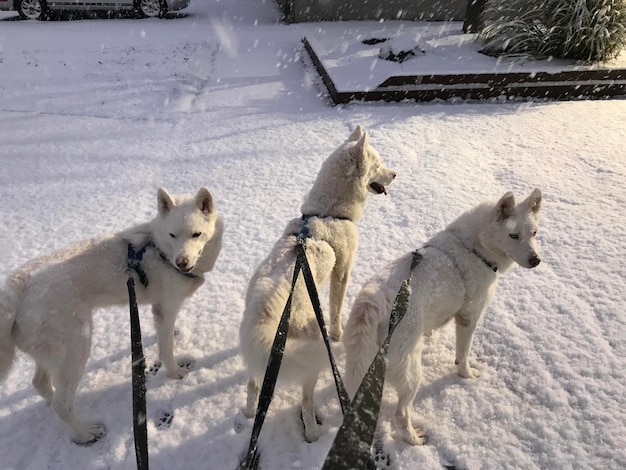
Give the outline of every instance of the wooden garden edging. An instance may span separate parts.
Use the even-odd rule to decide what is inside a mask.
[[[330,76],[308,40],[304,38],[303,43],[326,87],[334,104],[345,104],[352,101],[395,101],[412,100],[420,102],[436,100],[482,100],[502,97],[506,99],[525,98],[568,100],[590,98],[609,98],[619,96],[626,96],[626,69],[598,69],[562,71],[556,73],[544,72],[537,72],[434,74],[389,77],[374,89],[369,91],[338,91]]]

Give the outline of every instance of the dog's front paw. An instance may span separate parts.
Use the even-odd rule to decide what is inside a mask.
[[[341,325],[333,325],[332,327],[331,325],[330,337],[332,341],[336,342],[340,342],[342,338],[343,334],[343,329]]]
[[[419,428],[415,428],[410,424],[406,427],[399,427],[399,432],[401,436],[402,440],[413,446],[417,446],[425,444],[426,440],[425,434],[423,430]]]
[[[304,433],[306,441],[310,443],[317,441],[322,434],[322,430],[321,426],[322,422],[316,412],[306,411],[302,408],[300,417],[304,426]]]
[[[481,373],[478,369],[471,367],[468,365],[464,366],[466,367],[460,367],[462,366],[458,365],[458,375],[464,378],[478,378],[481,374]]]
[[[182,379],[187,375],[189,371],[188,369],[183,367],[177,366],[176,368],[168,369],[167,372],[167,376],[172,379],[176,379],[178,380]]]
[[[250,417],[246,416],[245,410],[241,409],[236,415],[234,421],[234,430],[238,435],[250,427],[251,419],[254,415]]]
[[[315,424],[313,425],[306,426],[305,433],[305,437],[306,441],[310,443],[315,442],[318,440],[321,434],[321,429],[319,425]]]
[[[98,423],[87,423],[79,429],[72,432],[71,437],[72,442],[76,444],[85,446],[92,444],[96,442],[106,434],[106,428],[104,424]]]
[[[192,358],[187,357],[183,358],[179,358],[174,366],[166,367],[167,371],[167,377],[174,379],[182,379],[193,369],[195,365],[195,360]]]

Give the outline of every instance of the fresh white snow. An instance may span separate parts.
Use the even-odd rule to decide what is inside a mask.
[[[295,217],[323,159],[360,123],[370,131],[372,143],[398,175],[386,196],[370,196],[361,222],[358,256],[344,307],[344,320],[361,285],[377,268],[421,244],[467,208],[512,189],[520,199],[537,186],[544,192],[543,219],[538,235],[544,262],[533,271],[516,267],[500,278],[497,295],[475,337],[472,360],[483,372],[478,380],[464,380],[454,373],[454,328],[446,327],[428,340],[423,356],[424,380],[414,404],[416,424],[425,427],[429,442],[420,448],[385,439],[396,469],[439,469],[448,464],[460,469],[620,469],[626,467],[626,325],[624,291],[626,275],[626,100],[520,103],[414,104],[355,104],[332,107],[301,46],[303,36],[336,31],[366,27],[356,23],[280,24],[275,4],[269,0],[194,0],[183,16],[165,20],[89,19],[67,22],[2,21],[16,13],[0,13],[0,278],[28,260],[85,238],[121,229],[154,216],[159,185],[175,193],[194,193],[204,184],[212,190],[226,223],[223,252],[204,286],[185,304],[179,317],[176,353],[196,359],[195,370],[182,381],[167,380],[162,370],[148,384],[150,468],[167,470],[234,469],[247,446],[250,430],[236,435],[232,424],[245,399],[246,376],[238,351],[238,330],[247,282],[290,218]],[[7,380],[0,385],[0,470],[135,469],[132,435],[128,309],[120,307],[97,311],[91,358],[78,393],[77,410],[82,417],[104,421],[109,431],[105,438],[90,447],[77,447],[30,384],[34,363],[20,352]],[[261,464],[264,470],[320,469],[342,417],[329,373],[319,386],[317,397],[326,432],[317,443],[305,443],[298,415],[299,389],[280,383],[260,438]],[[141,308],[144,345],[149,365],[156,359],[156,344],[149,309]],[[175,414],[170,428],[158,429],[154,423],[164,410]],[[393,399],[385,400],[382,411],[387,418],[393,414]],[[334,346],[341,368],[343,346]]]

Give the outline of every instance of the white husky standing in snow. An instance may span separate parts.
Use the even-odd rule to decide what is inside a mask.
[[[315,182],[301,207],[303,216],[292,220],[268,256],[259,266],[250,281],[246,297],[245,309],[240,329],[240,348],[250,374],[246,407],[242,411],[246,418],[254,418],[259,394],[259,381],[263,378],[276,331],[290,291],[296,256],[295,251],[298,235],[305,226],[308,233],[306,253],[318,291],[330,280],[330,337],[337,341],[342,337],[341,310],[357,249],[358,237],[356,222],[361,218],[368,193],[386,194],[386,186],[394,180],[396,174],[384,166],[378,153],[369,143],[368,134],[358,126],[345,143],[336,149],[323,164]],[[316,441],[320,434],[320,429],[316,420],[313,394],[318,375],[328,363],[318,325],[301,275],[294,293],[288,339],[281,369],[281,377],[287,377],[302,383],[302,415],[307,441]]]
[[[535,268],[540,262],[535,237],[537,231],[542,195],[536,188],[526,200],[516,205],[513,193],[508,192],[496,203],[482,204],[464,214],[432,238],[418,252],[424,257],[414,269],[410,287],[411,294],[406,315],[395,331],[390,344],[386,379],[397,391],[396,427],[402,439],[415,446],[424,443],[423,431],[414,429],[411,423],[411,408],[421,379],[421,354],[424,335],[442,326],[454,318],[456,322],[456,361],[459,375],[466,378],[477,377],[480,373],[469,365],[469,354],[474,332],[495,292],[498,273],[506,271],[514,263],[527,268]],[[377,351],[387,334],[391,310],[401,284],[408,273],[413,254],[407,254],[392,263],[365,284],[356,299],[346,326],[344,341],[346,348],[346,389],[353,396]]]
[[[223,226],[209,189],[201,188],[195,197],[173,197],[163,189],[158,189],[158,216],[152,221],[132,228],[110,237],[90,240],[57,253],[36,258],[19,269],[8,278],[6,289],[0,293],[0,379],[4,379],[11,365],[16,347],[32,356],[36,363],[33,385],[37,391],[51,406],[60,419],[69,426],[72,440],[80,444],[87,444],[95,441],[105,433],[104,425],[80,421],[74,411],[75,395],[90,352],[92,329],[92,311],[96,308],[128,303],[127,281],[129,274],[129,255],[133,254],[135,275],[139,278],[136,289],[138,303],[151,303],[156,328],[160,362],[164,364],[169,377],[181,379],[188,371],[176,362],[173,353],[174,324],[183,301],[194,293],[203,282],[203,273],[212,269],[220,250]]]

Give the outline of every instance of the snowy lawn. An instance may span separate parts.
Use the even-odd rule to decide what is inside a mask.
[[[440,469],[444,464],[467,469],[626,468],[626,326],[624,290],[626,275],[626,100],[498,104],[378,104],[331,107],[302,51],[301,37],[323,30],[339,31],[338,24],[281,25],[271,0],[194,0],[184,15],[166,20],[104,19],[41,22],[0,21],[0,276],[4,277],[27,260],[88,237],[125,228],[156,214],[156,188],[192,193],[205,184],[213,191],[226,223],[225,244],[215,270],[179,315],[176,353],[196,358],[196,369],[181,381],[168,380],[162,370],[148,384],[150,468],[163,470],[234,469],[247,445],[250,431],[236,435],[232,423],[245,398],[246,375],[238,352],[238,329],[248,279],[291,217],[295,217],[323,159],[360,123],[371,132],[372,143],[398,175],[387,196],[370,196],[361,222],[358,257],[344,307],[344,320],[357,292],[372,271],[419,245],[465,210],[486,199],[496,199],[509,189],[522,199],[536,186],[544,191],[543,221],[538,235],[544,262],[533,271],[515,268],[501,277],[496,298],[475,338],[472,360],[483,372],[478,380],[463,380],[455,374],[453,328],[445,327],[428,341],[423,355],[424,380],[414,404],[416,421],[428,434],[428,443],[420,448],[386,440],[397,469]],[[105,421],[109,434],[91,447],[77,447],[31,385],[33,362],[21,353],[0,390],[0,469],[5,470],[133,469],[135,465],[132,435],[128,309],[111,307],[96,314],[92,352],[76,403],[80,416]],[[326,432],[317,443],[305,443],[298,415],[299,389],[280,383],[260,440],[263,470],[320,468],[342,418],[329,373],[317,393]],[[149,365],[156,359],[156,344],[148,308],[142,312],[145,350]],[[165,411],[174,415],[170,428],[155,426]],[[382,406],[387,418],[393,413],[393,399]],[[334,346],[341,364],[344,349]],[[0,20],[16,14],[1,13]]]

